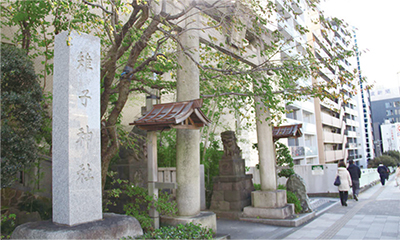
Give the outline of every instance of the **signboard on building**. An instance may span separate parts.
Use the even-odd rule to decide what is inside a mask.
[[[382,141],[383,150],[384,152],[393,150],[394,151],[400,151],[400,123],[395,123],[393,124],[384,124],[379,127],[381,127]]]
[[[323,175],[324,173],[324,166],[322,165],[313,165],[312,167],[311,165],[312,175]]]

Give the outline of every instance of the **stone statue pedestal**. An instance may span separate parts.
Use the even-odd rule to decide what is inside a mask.
[[[214,177],[214,183],[213,192],[210,209],[216,213],[218,217],[233,219],[239,219],[242,213],[244,207],[251,205],[251,192],[255,190],[252,181],[252,174],[245,175],[245,162],[241,157],[241,151],[236,143],[236,138],[234,132],[230,131],[221,133],[221,136],[224,147],[224,154],[219,164],[219,172],[220,176]]]
[[[242,212],[244,207],[251,205],[251,193],[254,189],[252,181],[252,176],[250,173],[249,175],[237,176],[224,176],[214,177],[214,186],[210,209],[216,213],[218,217],[233,219],[238,219]]]
[[[255,191],[251,193],[252,205],[244,208],[243,213],[243,217],[254,218],[280,219],[284,219],[290,217],[294,214],[294,204],[287,204],[286,195],[286,190],[276,190],[274,191]]]
[[[114,214],[115,213],[103,213],[103,219],[97,221],[89,222],[73,226],[61,225],[48,221],[31,222],[18,226],[11,235],[11,239],[118,239],[138,236],[143,235],[143,231],[138,221],[134,218],[130,216]]]

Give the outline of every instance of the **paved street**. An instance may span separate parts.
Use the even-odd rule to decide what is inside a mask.
[[[217,222],[218,233],[223,234],[229,234],[232,239],[400,239],[400,191],[399,187],[395,187],[394,176],[391,176],[390,180],[383,188],[380,183],[361,193],[358,202],[352,199],[348,199],[348,207],[342,207],[339,202],[326,211],[309,222],[298,227],[280,227],[248,222],[225,220],[219,219]]]

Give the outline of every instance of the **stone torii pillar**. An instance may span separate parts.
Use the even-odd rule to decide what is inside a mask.
[[[178,186],[177,193],[178,216],[194,216],[200,214],[200,178],[199,174],[200,164],[200,130],[177,129],[177,182]],[[200,95],[199,90],[199,70],[195,63],[184,53],[189,53],[195,61],[199,61],[199,36],[197,30],[190,30],[185,32],[180,36],[180,40],[185,49],[179,49],[178,58],[178,62],[181,67],[177,72],[177,102],[198,99]],[[198,13],[193,16],[185,20],[189,28],[197,25],[198,17]]]
[[[211,212],[200,212],[201,207],[200,184],[200,130],[177,129],[177,137],[176,141],[177,155],[176,154],[177,166],[176,181],[178,186],[177,193],[178,218],[162,218],[161,224],[170,225],[184,224],[190,222],[200,223],[204,226],[211,228],[216,232],[216,215]],[[192,10],[186,15],[188,16],[184,21],[183,26],[184,32],[180,35],[179,39],[184,49],[179,48],[178,53],[178,62],[180,66],[177,71],[177,102],[192,100],[200,98],[199,81],[199,69],[196,64],[185,54],[190,54],[195,61],[199,61],[199,30],[190,30],[190,28],[196,28],[199,23],[199,13],[194,12],[197,10]],[[186,0],[181,3],[185,6],[190,6],[190,0]]]
[[[256,108],[258,146],[259,156],[259,165],[260,173],[261,191],[254,191],[251,196],[252,200],[252,206],[246,207],[244,208],[243,213],[244,218],[255,218],[278,219],[284,219],[293,215],[294,215],[294,208],[293,204],[287,204],[286,194],[286,190],[277,190],[277,187],[275,149],[273,139],[273,126],[269,124],[272,122],[266,120],[270,115],[269,109],[262,103],[260,98],[258,96],[255,101],[259,103]]]
[[[256,121],[258,145],[260,175],[261,191],[253,191],[251,197],[253,206],[245,207],[243,211],[243,216],[246,218],[260,218],[283,219],[288,217],[294,215],[294,204],[287,204],[286,190],[277,190],[277,182],[276,165],[275,148],[273,138],[273,127],[270,120],[266,119],[270,117],[270,112],[269,107],[265,106],[260,96],[255,96],[255,105]],[[257,50],[257,54],[258,62],[262,64],[263,60],[261,54],[261,43]],[[254,76],[258,78],[262,76]]]

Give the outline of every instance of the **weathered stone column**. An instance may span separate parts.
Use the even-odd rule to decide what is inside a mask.
[[[178,216],[193,216],[200,213],[200,178],[199,174],[200,168],[200,130],[177,129],[177,183],[178,185],[177,194]],[[197,99],[199,98],[199,70],[196,65],[185,53],[190,54],[195,61],[199,61],[199,36],[197,30],[190,30],[185,32],[180,36],[180,40],[185,49],[179,49],[178,62],[181,67],[177,72],[177,101],[183,101]],[[198,15],[196,14],[185,20],[185,26],[189,28],[197,26],[198,19]]]
[[[177,184],[177,197],[178,217],[171,217],[161,216],[161,225],[172,225],[185,224],[190,222],[210,228],[216,232],[216,215],[211,212],[200,212],[201,206],[200,181],[200,130],[177,129],[176,149],[177,151],[176,159],[177,163],[176,180]],[[199,32],[198,28],[199,22],[199,14],[196,9],[193,9],[185,15],[185,20],[181,23],[182,31],[179,40],[182,45],[178,50],[178,63],[180,67],[177,71],[177,101],[186,101],[200,98],[199,81],[199,69],[194,61],[199,61]],[[184,6],[189,6],[191,1],[185,0],[180,3]]]
[[[260,102],[260,97],[256,97],[256,102],[259,103],[256,107],[256,117],[257,137],[258,141],[259,163],[261,189],[261,191],[273,191],[277,189],[276,171],[275,150],[273,139],[273,127],[270,123],[270,121],[266,121],[266,118],[270,117],[269,109],[265,107],[263,103]]]
[[[252,206],[244,208],[243,214],[244,218],[260,218],[283,219],[293,215],[294,213],[294,204],[287,204],[286,190],[277,190],[277,182],[276,165],[275,148],[273,140],[273,127],[270,120],[266,120],[270,115],[270,109],[264,105],[260,96],[256,96],[255,99],[256,122],[258,143],[259,163],[260,175],[261,191],[255,191],[251,193]],[[261,64],[263,61],[260,52],[262,51],[258,48],[258,59]]]
[[[270,121],[264,120],[271,115],[268,108],[261,103],[261,99],[258,97],[255,99],[257,104],[256,107],[258,146],[259,156],[259,163],[261,187],[261,191],[255,191],[251,193],[252,206],[245,207],[243,213],[244,219],[249,218],[284,219],[294,214],[294,208],[293,204],[287,204],[286,194],[286,190],[277,190],[276,169],[275,149],[273,139],[273,126],[269,125]]]

